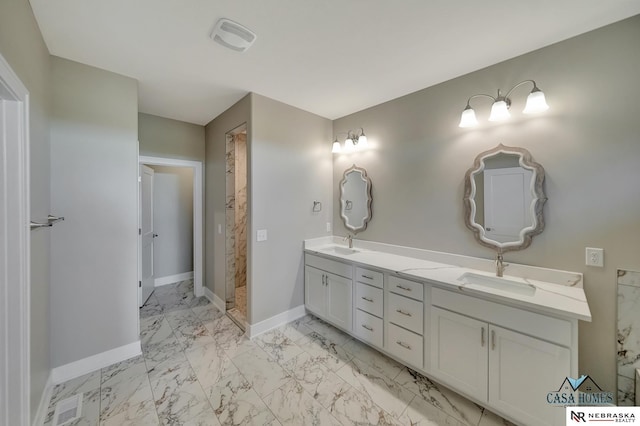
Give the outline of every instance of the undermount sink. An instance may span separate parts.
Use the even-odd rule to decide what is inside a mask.
[[[458,280],[470,285],[475,285],[524,295],[533,296],[536,290],[536,287],[530,284],[511,280],[503,278],[484,275],[474,273],[466,272],[459,277]]]
[[[343,255],[349,255],[354,254],[359,252],[359,250],[352,248],[351,248],[335,245],[336,246],[332,246],[324,248],[323,251],[328,252],[332,252],[336,254]]]

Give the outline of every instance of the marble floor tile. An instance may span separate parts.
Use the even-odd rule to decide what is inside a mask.
[[[279,329],[286,337],[295,342],[310,334],[313,330],[307,326],[305,321],[306,317],[293,321],[279,328]]]
[[[222,317],[209,323],[205,323],[205,326],[209,331],[214,340],[225,352],[227,356],[232,357],[238,354],[258,347],[254,341],[248,339],[240,328],[230,319],[226,316]]]
[[[209,303],[201,306],[192,307],[191,309],[201,321],[206,322],[213,321],[225,315],[223,311],[218,310],[213,304]]]
[[[221,425],[280,425],[264,402],[252,388],[248,380],[243,377],[239,372],[230,376],[226,377],[207,391],[211,405]]]
[[[285,362],[303,352],[303,350],[297,345],[279,329],[275,329],[258,336],[255,340],[256,344],[261,348],[275,360],[279,363]]]
[[[270,409],[282,425],[289,425],[293,426],[306,425],[341,426],[341,423],[336,420],[330,412],[315,400],[295,381],[290,381],[283,386],[277,389],[265,398],[265,403]]]
[[[402,424],[420,426],[464,426],[465,424],[450,416],[423,399],[418,397],[416,397],[409,405],[399,419]]]
[[[275,361],[270,358],[268,354],[258,347],[241,353],[231,358],[233,363],[237,366],[241,373],[249,382],[253,390],[262,397],[266,396],[283,385],[287,382],[293,380],[289,374]]]
[[[181,425],[188,426],[219,426],[221,425],[214,413],[213,414],[213,410],[211,413],[207,412],[199,415],[195,417],[184,421]]]
[[[99,387],[91,391],[83,392],[82,408],[80,418],[66,424],[65,426],[99,426],[100,406],[100,389]],[[53,415],[55,411],[55,405],[51,407],[51,415],[46,422],[45,420],[44,426],[51,426],[53,423]]]
[[[185,352],[185,354],[197,377],[204,389],[208,389],[216,383],[228,376],[236,373],[239,371],[224,351],[224,350],[215,343],[212,343],[191,349]]]
[[[315,332],[312,332],[301,339],[297,342],[298,346],[311,355],[315,357],[326,366],[333,371],[336,371],[343,367],[345,364],[351,360],[352,355],[339,345],[333,341]]]
[[[101,385],[109,386],[121,381],[130,379],[140,375],[147,375],[147,370],[144,357],[140,355],[104,368],[101,371]]]
[[[151,371],[157,366],[171,358],[183,354],[183,348],[176,338],[172,336],[172,338],[161,344],[155,345],[143,350],[147,371]]]
[[[107,418],[100,422],[100,426],[157,426],[160,424],[155,407],[155,404],[150,401],[140,410],[130,411],[124,411],[111,417]]]
[[[108,386],[106,385],[101,387],[100,419],[102,421],[126,411],[126,418],[137,418],[141,412],[147,411],[150,406],[153,406],[153,397],[147,375],[140,375],[124,381],[118,382]]]
[[[374,403],[396,418],[400,417],[415,395],[404,387],[393,380],[381,374],[375,369],[359,359],[355,358],[342,368],[338,370],[336,374],[342,378],[357,390],[369,396]]]
[[[141,330],[140,334],[141,340],[141,344],[143,351],[147,348],[154,346],[158,347],[163,345],[174,336],[173,331],[169,323],[164,316],[157,316],[153,317],[148,317],[141,321]]]
[[[341,346],[351,339],[351,336],[350,336],[327,323],[317,318],[313,318],[308,320],[305,325],[310,328],[315,332],[323,336],[338,345]]]
[[[200,418],[208,416],[214,416],[213,410],[200,384],[197,380],[191,381],[186,380],[176,387],[169,385],[154,387],[154,392],[156,399],[156,409],[160,422],[165,425],[177,425],[182,424],[191,419]],[[155,392],[159,390],[157,395]]]
[[[435,383],[419,373],[406,367],[395,379],[398,383],[440,410],[462,422],[465,425],[477,425],[482,414],[483,408],[443,386]]]
[[[84,394],[83,398],[95,391],[96,389],[100,390],[100,380],[101,374],[99,370],[70,380],[64,383],[56,385],[53,389],[47,413],[45,417],[44,423],[48,424],[52,422],[56,404],[61,401],[72,396],[80,393]]]
[[[152,316],[161,315],[164,313],[164,309],[160,304],[153,293],[140,309],[140,318],[144,318]]]
[[[398,375],[405,367],[394,360],[365,344],[353,338],[342,347],[354,357],[365,362],[375,370],[380,373],[391,379],[395,379]]]
[[[344,425],[363,425],[392,426],[401,425],[400,421],[396,419],[374,403],[369,396],[349,387],[334,395],[328,407],[329,412],[335,417]]]
[[[283,364],[283,366],[294,379],[299,384],[316,400],[325,408],[329,408],[335,396],[341,394],[351,386],[317,359],[305,352],[304,352],[294,358]]]
[[[478,426],[515,426],[513,423],[501,417],[486,409],[484,409],[480,422]]]

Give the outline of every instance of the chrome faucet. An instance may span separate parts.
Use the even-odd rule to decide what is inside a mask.
[[[503,277],[503,273],[506,268],[510,264],[504,264],[503,261],[503,255],[499,252],[496,257],[496,276],[499,277]]]
[[[349,248],[353,248],[353,236],[350,234],[349,234],[345,237],[344,237],[343,241],[348,241],[348,246]]]

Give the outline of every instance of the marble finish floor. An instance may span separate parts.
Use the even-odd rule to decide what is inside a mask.
[[[143,355],[69,381],[55,387],[45,425],[51,425],[55,403],[81,391],[84,395],[82,417],[70,425],[337,425],[463,425],[484,426],[510,424],[499,417],[377,352],[315,317],[309,315],[250,340],[246,338],[234,322],[203,298],[194,298],[192,281],[186,281],[158,288],[141,310],[140,332]]]

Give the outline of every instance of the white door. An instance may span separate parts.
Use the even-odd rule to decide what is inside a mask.
[[[483,401],[487,399],[488,355],[488,324],[471,318],[432,306],[431,311],[431,374],[437,379]]]
[[[154,290],[154,267],[153,263],[154,251],[153,252],[154,238],[158,235],[154,234],[153,217],[153,187],[154,171],[149,167],[144,165],[140,165],[140,215],[141,259],[141,281],[139,302],[142,307]]]
[[[326,307],[326,298],[325,273],[322,271],[306,265],[305,270],[305,303],[309,310],[319,315],[324,315]]]
[[[494,241],[503,242],[518,241],[520,231],[524,228],[532,226],[531,203],[532,202],[531,183],[533,172],[521,167],[513,167],[511,168],[490,169],[484,170],[484,194],[485,224],[486,236]]]
[[[352,330],[352,280],[348,279],[329,273],[325,273],[325,279],[327,290],[327,297],[326,316],[328,320],[348,331]]]
[[[548,404],[545,395],[558,387],[558,383],[570,375],[570,352],[567,348],[495,326],[490,325],[489,376],[489,401],[491,405],[527,425],[555,425],[564,424],[565,409]]]

